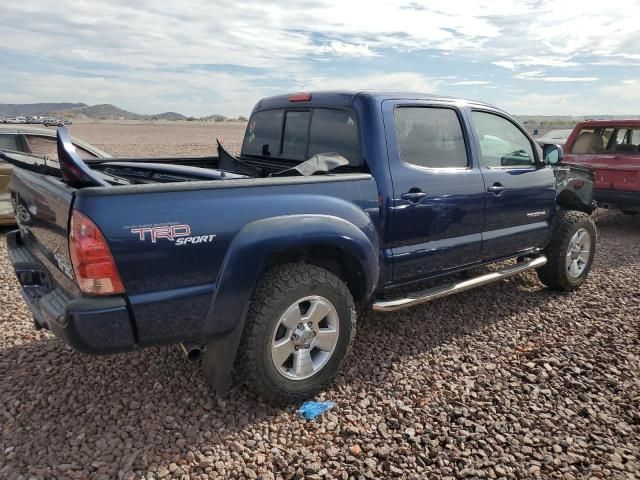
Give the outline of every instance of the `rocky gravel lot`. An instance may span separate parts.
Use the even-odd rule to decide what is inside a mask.
[[[313,421],[304,421],[295,411],[297,407],[277,408],[256,402],[236,383],[224,400],[211,395],[196,365],[188,362],[175,347],[156,348],[134,353],[93,358],[71,351],[47,332],[35,331],[7,259],[3,229],[0,233],[0,479],[54,478],[59,479],[254,478],[342,478],[640,478],[640,218],[605,211],[598,218],[600,244],[592,276],[581,290],[565,296],[547,291],[532,273],[397,314],[361,313],[353,352],[335,383],[321,395],[337,403],[334,410]]]

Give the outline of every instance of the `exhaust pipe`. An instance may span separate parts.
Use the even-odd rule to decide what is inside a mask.
[[[200,360],[202,356],[202,348],[200,344],[194,343],[186,342],[188,343],[180,343],[180,346],[186,357],[190,361],[194,362]]]

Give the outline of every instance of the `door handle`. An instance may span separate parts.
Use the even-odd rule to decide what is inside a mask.
[[[492,185],[492,186],[488,188],[488,191],[496,195],[498,195],[503,192],[506,188],[501,183],[497,182]]]
[[[401,198],[405,200],[407,200],[414,203],[417,203],[425,197],[427,196],[427,194],[421,191],[417,190],[401,194]]]

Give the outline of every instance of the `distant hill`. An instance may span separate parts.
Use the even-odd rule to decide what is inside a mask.
[[[205,117],[202,117],[201,120],[212,121],[217,121],[215,122],[228,120],[228,118],[222,115],[217,114],[213,114]]]
[[[189,118],[179,113],[173,112],[166,112],[159,114],[149,116],[155,119],[162,120],[168,120],[172,121],[181,120],[186,120]]]
[[[40,115],[50,111],[67,111],[80,109],[88,106],[87,104],[81,103],[36,103],[34,104],[0,104],[0,116],[12,117]]]
[[[99,104],[101,105],[87,106],[82,108],[69,110],[56,110],[47,112],[47,115],[59,117],[82,118],[86,118],[100,120],[142,120],[146,119],[157,120],[185,120],[188,118],[180,113],[172,112],[167,112],[151,115],[133,113],[110,104]]]
[[[164,120],[168,121],[191,120],[196,119],[176,112],[166,112],[155,114],[138,114],[122,109],[111,104],[103,104],[90,106],[83,103],[40,103],[36,104],[0,104],[0,116],[6,117],[27,116],[52,116],[61,118],[78,119],[111,120]],[[215,121],[227,121],[236,120],[217,114],[199,118],[198,120]]]
[[[116,120],[120,119],[133,120],[138,120],[146,118],[146,115],[141,115],[124,110],[109,104],[101,104],[99,105],[89,106],[69,112],[76,116],[81,115],[93,119],[111,119]],[[48,112],[52,114],[57,113],[64,115],[65,117],[65,112]]]

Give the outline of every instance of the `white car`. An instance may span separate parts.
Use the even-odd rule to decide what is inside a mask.
[[[548,132],[542,136],[535,139],[540,146],[544,146],[546,144],[554,144],[558,145],[563,146],[566,142],[573,129],[559,129],[557,130],[552,130]]]

